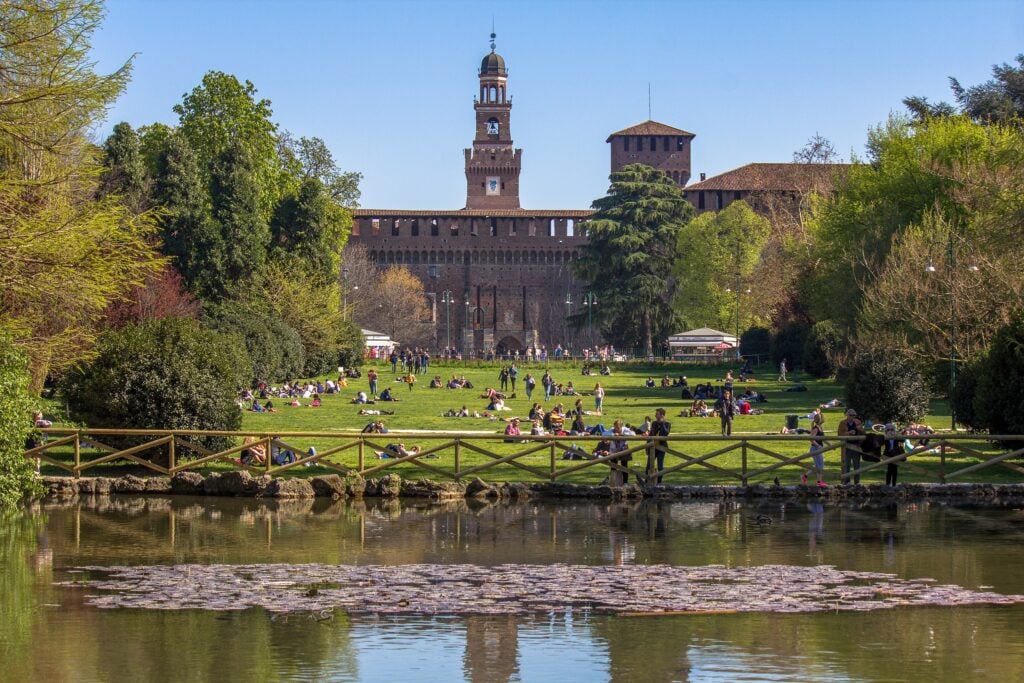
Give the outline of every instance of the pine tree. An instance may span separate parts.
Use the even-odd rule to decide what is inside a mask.
[[[226,293],[234,284],[247,281],[255,273],[260,271],[266,262],[270,236],[269,228],[260,211],[260,191],[254,175],[254,166],[251,157],[244,146],[233,142],[220,157],[213,171],[211,182],[212,215],[221,239],[223,258],[219,265],[216,278],[210,283],[210,292],[215,293]]]

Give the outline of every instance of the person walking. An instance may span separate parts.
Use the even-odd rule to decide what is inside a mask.
[[[544,388],[545,396],[545,401],[549,400],[554,390],[555,383],[549,371],[545,371],[541,381]]]
[[[518,376],[518,369],[514,363],[513,363],[509,369],[509,378],[511,385],[511,390],[513,394],[516,392],[516,383]]]
[[[722,436],[731,436],[732,421],[736,411],[736,404],[732,397],[732,392],[729,390],[724,390],[721,397],[715,402],[715,409],[720,416],[722,432]]]
[[[842,483],[849,483],[848,472],[859,470],[861,463],[860,443],[845,442],[842,448]],[[851,408],[846,411],[846,418],[840,422],[837,432],[838,436],[861,436],[865,434],[863,424],[857,417],[856,411]],[[853,475],[855,485],[860,483],[860,476],[858,472]]]
[[[662,484],[662,471],[664,467],[664,459],[667,446],[666,441],[653,441],[648,453],[647,473],[648,477],[647,483]],[[654,437],[668,437],[671,430],[671,424],[665,418],[667,413],[663,407],[655,410],[655,419],[651,424],[649,436]],[[652,479],[652,474],[656,471],[657,475]],[[657,470],[653,469],[656,464]]]
[[[378,375],[374,369],[370,369],[367,374],[367,376],[369,383],[370,393],[372,398],[375,399],[377,398],[378,390]]]
[[[536,385],[536,381],[532,374],[528,373],[525,378],[524,383],[526,394],[528,400],[532,400],[532,393]]]
[[[605,395],[605,391],[600,383],[596,383],[594,391],[595,407],[596,412],[599,416],[603,414],[603,402]]]
[[[410,392],[413,390],[414,385],[416,382],[416,376],[413,372],[409,372],[406,377],[406,381],[408,384],[408,388]]]
[[[780,361],[779,368],[779,373],[778,382],[787,382],[787,362],[785,358]]]
[[[507,391],[509,382],[509,373],[508,368],[503,366],[500,371],[499,376],[500,387],[500,391],[505,392]]]

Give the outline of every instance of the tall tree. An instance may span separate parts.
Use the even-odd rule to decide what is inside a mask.
[[[105,169],[100,182],[100,196],[112,194],[120,196],[124,204],[130,209],[138,213],[144,210],[147,204],[148,182],[146,168],[141,152],[140,138],[130,124],[123,122],[117,124],[103,145]]]
[[[98,74],[89,58],[90,38],[102,20],[102,3],[83,0],[25,0],[4,4],[0,26],[2,65],[0,72],[0,259],[0,314],[14,331],[16,343],[28,349],[36,387],[49,369],[68,365],[90,343],[96,322],[110,302],[159,266],[148,241],[153,229],[149,218],[135,216],[114,198],[96,199],[98,167],[87,136],[125,86],[130,72],[130,62],[110,74]]]
[[[360,195],[359,184],[363,176],[359,173],[342,171],[338,166],[330,150],[320,137],[301,137],[297,140],[286,131],[279,136],[279,153],[282,157],[282,163],[287,168],[294,168],[296,176],[302,178],[315,178],[321,182],[332,200],[340,206],[348,208],[357,208]]]
[[[212,293],[226,293],[232,284],[248,281],[254,273],[259,272],[265,264],[270,237],[269,227],[260,210],[260,192],[257,183],[253,161],[246,147],[236,141],[230,145],[220,157],[213,171],[211,182],[211,198],[213,218],[218,228],[222,246],[223,259],[216,280],[209,286]]]
[[[422,281],[404,266],[392,266],[382,272],[370,294],[370,300],[378,303],[372,311],[371,319],[365,322],[382,331],[398,342],[410,346],[433,343],[432,333],[431,312],[427,306],[427,299]]]
[[[161,210],[159,221],[161,229],[164,252],[175,260],[175,265],[184,278],[189,290],[197,294],[206,294],[216,289],[217,274],[221,273],[224,248],[222,236],[210,216],[208,193],[195,156],[186,138],[175,131],[167,137],[157,159],[153,198]]]
[[[923,96],[911,96],[904,99],[903,103],[917,120],[922,121],[931,118],[952,116],[961,112],[977,123],[1013,123],[1019,126],[1024,124],[1024,53],[1016,55],[1016,66],[1008,63],[993,65],[993,78],[981,84],[964,87],[956,78],[950,77],[950,86],[959,108],[945,102],[933,103]]]
[[[722,211],[704,213],[689,222],[679,234],[674,272],[677,284],[673,306],[686,327],[714,326],[729,332],[736,325],[738,314],[741,331],[764,320],[757,313],[765,309],[759,304],[755,273],[761,262],[762,252],[771,230],[768,220],[756,214],[744,201],[734,201]],[[738,305],[736,290],[738,285],[741,293]],[[745,309],[740,312],[739,305],[745,303]]]
[[[321,281],[330,281],[338,278],[341,251],[348,236],[348,221],[343,219],[335,209],[320,179],[309,177],[302,181],[295,195],[286,196],[279,204],[271,225],[273,250],[279,253],[289,254],[304,261]]]
[[[614,332],[614,343],[640,344],[648,356],[653,355],[655,335],[662,336],[669,330],[673,320],[669,281],[680,231],[695,211],[675,183],[665,173],[641,164],[632,164],[611,174],[611,184],[608,195],[593,202],[595,212],[586,225],[588,240],[580,249],[580,256],[571,266],[575,274],[583,280],[601,303],[594,311],[607,330]],[[576,324],[584,321],[577,315]]]
[[[199,160],[201,169],[213,169],[230,149],[243,150],[251,167],[249,172],[258,191],[258,206],[265,220],[269,220],[279,191],[280,162],[277,151],[277,127],[271,120],[271,102],[266,99],[257,99],[255,86],[249,81],[239,82],[235,76],[217,71],[210,71],[202,78],[202,83],[183,97],[183,101],[174,107],[180,121],[179,129],[189,141]]]

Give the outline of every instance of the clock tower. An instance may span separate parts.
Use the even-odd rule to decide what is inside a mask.
[[[514,149],[509,128],[512,100],[507,94],[507,72],[504,59],[494,51],[496,34],[491,33],[491,52],[483,58],[479,73],[480,88],[478,97],[474,99],[476,126],[472,147],[464,150],[467,185],[466,209],[520,209],[519,180],[522,149]]]

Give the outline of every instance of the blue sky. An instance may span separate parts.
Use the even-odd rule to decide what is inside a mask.
[[[462,151],[473,137],[472,99],[494,16],[499,53],[506,57],[513,103],[511,133],[524,154],[520,196],[526,208],[584,208],[606,191],[609,168],[608,134],[647,119],[649,82],[654,119],[693,132],[693,174],[715,174],[753,161],[785,161],[816,132],[830,139],[844,157],[862,153],[867,129],[881,122],[911,93],[949,101],[948,75],[970,85],[989,79],[992,64],[1011,61],[1024,47],[1024,3],[1019,0],[844,2],[635,1],[375,2],[112,0],[93,48],[101,69],[112,69],[136,52],[134,78],[97,134],[104,138],[114,123],[176,122],[171,108],[212,69],[250,80],[273,105],[275,123],[294,134],[324,138],[343,168],[364,173],[362,207],[460,209],[466,201]]]

